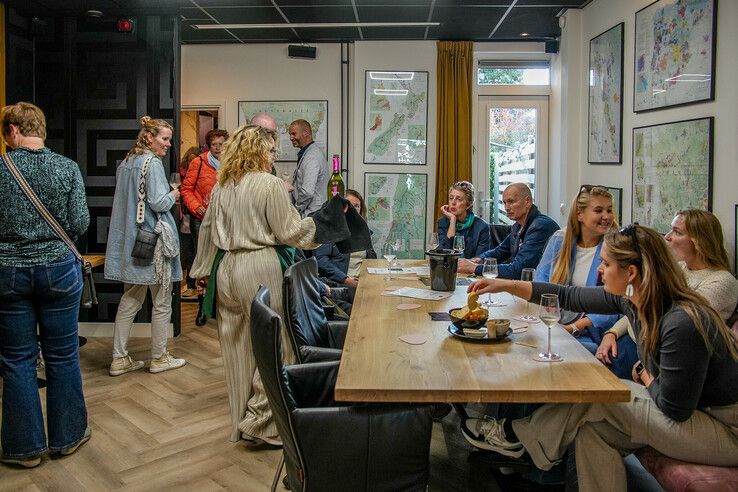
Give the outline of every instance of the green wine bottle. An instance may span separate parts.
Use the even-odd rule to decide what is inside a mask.
[[[343,197],[345,194],[345,186],[341,174],[340,163],[340,159],[339,155],[335,154],[333,156],[333,172],[327,184],[327,197],[329,201],[337,194]]]

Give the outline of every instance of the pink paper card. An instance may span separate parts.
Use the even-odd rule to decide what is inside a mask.
[[[410,310],[418,308],[422,306],[420,304],[408,303],[397,304],[396,308],[400,310]]]
[[[408,335],[403,335],[399,337],[400,340],[406,343],[414,345],[419,345],[425,343],[427,340],[427,336],[420,334],[406,334]]]

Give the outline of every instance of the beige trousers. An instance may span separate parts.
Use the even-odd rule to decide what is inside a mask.
[[[538,468],[548,470],[562,457],[570,443],[575,442],[577,471],[580,491],[623,491],[627,489],[625,468],[621,458],[647,445],[672,458],[689,462],[722,466],[738,466],[738,404],[696,410],[687,421],[677,422],[665,416],[652,400],[645,387],[631,381],[622,380],[631,388],[631,401],[627,403],[547,404],[535,411],[531,416],[513,422],[513,429]]]
[[[153,304],[151,318],[151,340],[152,344],[151,353],[152,359],[158,359],[165,353],[172,311],[172,282],[164,286],[158,284],[148,285],[141,285],[124,283],[124,293],[120,301],[115,321],[113,343],[113,357],[118,358],[128,356],[127,346],[134,319],[145,301],[146,293],[150,290]]]
[[[259,373],[256,369],[250,338],[250,310],[251,302],[261,284],[270,290],[271,308],[283,315],[282,296],[282,272],[274,248],[265,248],[255,251],[226,253],[218,270],[217,279],[217,318],[231,417],[231,428],[230,441],[237,442],[243,433],[260,438],[279,439],[278,433]],[[293,352],[284,329],[282,335],[284,360],[288,363],[294,360]]]

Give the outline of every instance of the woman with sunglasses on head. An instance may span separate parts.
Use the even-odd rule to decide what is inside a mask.
[[[671,224],[671,231],[665,235],[666,244],[673,253],[684,273],[688,286],[704,297],[707,301],[718,313],[723,320],[727,320],[734,314],[738,300],[738,280],[731,274],[727,251],[725,250],[722,228],[716,216],[705,210],[689,209],[678,212]],[[625,335],[633,332],[627,318],[623,318],[604,334],[596,354],[597,358],[608,364],[615,357],[620,357],[623,340],[634,339]]]
[[[555,233],[549,241],[536,271],[534,281],[588,287],[602,285],[599,275],[600,255],[605,234],[617,228],[617,219],[613,212],[613,199],[609,191],[604,187],[593,185],[583,185],[571,205],[566,228]],[[591,352],[595,354],[604,334],[618,320],[619,316],[566,311],[562,313],[561,325]],[[630,378],[631,370],[637,358],[636,344],[627,336],[618,341],[617,357],[613,357],[608,363],[612,371],[620,378]]]
[[[488,223],[473,213],[472,209],[474,201],[474,188],[471,182],[465,181],[458,181],[453,184],[449,190],[448,197],[448,203],[440,208],[443,215],[438,221],[437,225],[439,248],[444,249],[453,249],[455,236],[460,235],[464,237],[464,250],[463,257],[469,259],[478,257],[489,249],[490,236]]]
[[[570,444],[575,442],[578,480],[582,490],[627,490],[626,475],[622,457],[648,445],[677,460],[720,466],[738,466],[738,341],[714,309],[688,286],[681,269],[671,257],[663,238],[653,229],[633,225],[606,235],[602,249],[600,271],[604,285],[603,289],[506,280],[482,280],[471,285],[468,290],[480,293],[505,291],[536,303],[544,293],[557,294],[563,308],[576,311],[622,314],[628,317],[636,332],[640,360],[633,368],[633,381],[623,380],[632,393],[630,403],[545,404],[527,418],[515,420],[468,419],[462,427],[465,437],[476,447],[494,451],[517,462],[526,452],[539,469],[549,470],[563,455]]]

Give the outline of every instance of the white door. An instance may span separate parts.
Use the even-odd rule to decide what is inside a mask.
[[[501,199],[502,192],[510,183],[523,182],[531,188],[535,203],[543,213],[547,213],[548,155],[548,96],[483,96],[479,98],[477,132],[475,155],[474,183],[478,194],[477,213],[491,223],[512,223],[505,215]]]

